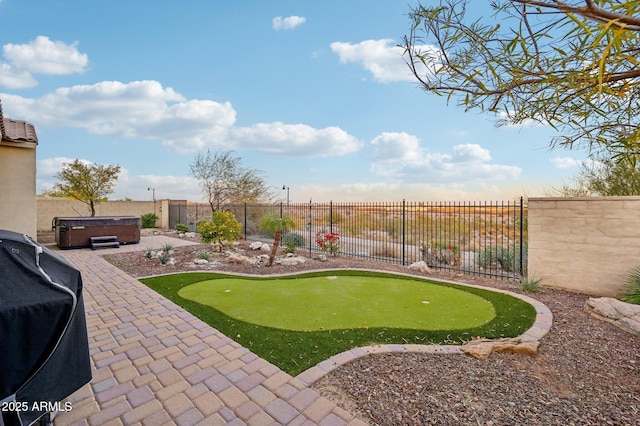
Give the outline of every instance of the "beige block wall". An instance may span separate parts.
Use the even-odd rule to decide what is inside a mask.
[[[640,197],[606,197],[602,198],[528,198],[528,274],[530,279],[544,277],[543,285],[570,290],[597,296],[616,296],[625,283],[625,276],[632,269],[640,265]]]
[[[89,207],[85,204],[78,201],[60,198],[37,197],[37,231],[50,231],[53,217],[70,217],[89,216],[90,212]],[[108,201],[96,205],[96,216],[135,216],[139,217],[148,213],[154,213],[154,201]],[[156,222],[156,227],[164,228],[168,228],[168,200],[157,200],[155,206],[155,213],[159,218]]]
[[[36,170],[36,143],[22,143],[0,142],[0,228],[28,235],[36,239],[36,204],[35,200],[36,186],[35,174]]]

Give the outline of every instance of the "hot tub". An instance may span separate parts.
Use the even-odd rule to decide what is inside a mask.
[[[97,216],[95,217],[55,217],[52,222],[52,228],[55,232],[55,241],[59,248],[64,249],[103,246],[107,246],[116,247],[120,244],[132,244],[139,243],[140,239],[141,218],[133,216]]]

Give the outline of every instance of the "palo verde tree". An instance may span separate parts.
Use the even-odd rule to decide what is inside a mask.
[[[440,0],[439,5],[427,7],[420,5],[410,11],[412,25],[409,35],[404,38],[405,58],[421,87],[428,92],[454,99],[464,108],[495,112],[499,117],[498,124],[520,124],[533,120],[557,129],[560,135],[550,141],[551,147],[586,148],[589,153],[606,152],[610,158],[629,159],[634,165],[640,154],[640,2],[636,0],[492,0],[487,3],[467,0]],[[472,11],[491,7],[493,14],[480,16]]]
[[[194,163],[190,165],[191,175],[199,181],[203,195],[207,200],[213,212],[222,209],[227,205],[233,203],[245,202],[254,203],[266,200],[270,196],[266,184],[259,171],[241,166],[241,157],[236,157],[232,151],[219,151],[213,154],[209,150],[204,154],[197,154]]]
[[[86,204],[89,208],[92,217],[95,216],[95,206],[100,203],[107,200],[107,195],[112,193],[118,178],[121,168],[117,165],[101,165],[83,162],[77,159],[72,162],[63,164],[62,170],[55,175],[60,182],[54,184],[50,190],[44,191],[44,195],[55,197],[61,197],[74,199]]]

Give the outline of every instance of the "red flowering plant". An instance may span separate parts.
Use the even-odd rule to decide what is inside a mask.
[[[324,252],[329,252],[335,256],[340,252],[340,237],[338,233],[334,232],[328,233],[323,235],[319,230],[316,234],[316,242],[319,248]]]

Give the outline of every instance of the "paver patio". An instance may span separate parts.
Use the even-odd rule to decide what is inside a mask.
[[[82,272],[85,307],[94,380],[68,398],[73,410],[57,414],[54,425],[151,425],[268,425],[272,424],[309,425],[362,425],[366,424],[307,386],[339,366],[356,358],[373,353],[396,352],[428,352],[461,354],[459,346],[381,345],[353,349],[334,356],[294,378],[221,333],[104,260],[100,255],[115,251],[143,250],[147,247],[161,247],[167,242],[175,247],[194,243],[162,236],[144,237],[140,244],[98,251],[80,250],[57,251]],[[538,313],[537,321],[522,337],[541,339],[551,328],[552,314],[546,306],[530,298],[519,296],[533,304]]]
[[[248,350],[107,262],[100,255],[109,251],[80,250],[57,251],[82,272],[85,306],[94,380],[68,398],[72,403],[72,410],[56,415],[54,425],[220,425],[225,424],[250,425],[287,424],[360,425],[364,423],[311,389],[303,381],[292,377]],[[159,235],[134,246],[122,246],[119,250],[142,250],[146,247],[161,247],[165,241]],[[189,242],[169,239],[174,247]]]

